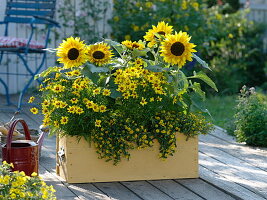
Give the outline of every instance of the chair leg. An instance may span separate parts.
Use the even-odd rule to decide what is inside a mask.
[[[33,81],[34,80],[34,76],[37,74],[38,74],[44,63],[46,58],[46,53],[44,53],[41,63],[37,69],[36,70],[34,74],[29,68],[25,59],[20,55],[20,58],[24,61],[22,62],[26,65],[25,66],[29,72],[31,71],[31,74],[32,76],[20,94],[18,104],[18,111],[20,111],[21,110],[23,97],[29,87]],[[40,84],[41,82],[42,81],[37,80]]]
[[[0,56],[0,64],[1,64],[3,57],[3,51],[1,51]]]
[[[8,106],[11,105],[10,96],[8,87],[6,83],[0,78],[0,82],[1,82],[5,89],[6,97],[6,101]]]
[[[22,61],[26,69],[30,74],[32,76],[34,76],[38,73],[33,73],[33,72],[30,68],[25,58],[19,53],[17,53],[18,56]],[[39,80],[37,80],[40,85],[41,83],[41,81]],[[45,52],[44,54],[46,54]]]

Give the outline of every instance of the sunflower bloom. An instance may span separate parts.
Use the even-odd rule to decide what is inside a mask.
[[[99,43],[92,45],[88,46],[88,59],[90,62],[95,64],[99,66],[106,64],[110,62],[113,55],[113,54],[108,44],[104,43]]]
[[[173,30],[172,26],[168,25],[168,23],[166,23],[162,21],[163,22],[159,22],[157,26],[152,25],[152,29],[149,29],[145,36],[144,37],[145,40],[149,42],[148,45],[149,48],[153,47],[157,42],[157,38],[158,40],[157,34],[159,35],[166,36],[167,34],[171,34]]]
[[[70,37],[63,41],[57,49],[57,56],[61,58],[58,59],[59,62],[64,64],[64,68],[69,68],[78,67],[85,63],[87,60],[87,55],[86,57],[87,50],[86,46],[83,41],[80,41],[80,38],[76,37],[77,38]]]
[[[162,43],[161,50],[160,49],[161,55],[164,59],[164,61],[173,65],[177,64],[180,68],[185,65],[186,61],[192,61],[192,56],[193,56],[192,52],[196,52],[195,48],[194,50],[193,48],[197,46],[196,45],[192,43],[189,42],[191,38],[186,32],[179,31],[181,32],[177,33],[176,31],[174,35],[167,35],[165,39]]]
[[[132,50],[136,49],[141,50],[142,50],[146,47],[145,46],[142,42],[137,42],[135,41],[133,42],[129,40],[126,40],[121,43],[129,49]]]

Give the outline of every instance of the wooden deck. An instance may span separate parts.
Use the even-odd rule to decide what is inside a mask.
[[[200,179],[166,180],[144,181],[80,184],[69,184],[56,175],[55,170],[55,137],[46,138],[42,151],[42,155],[40,159],[40,174],[47,183],[53,185],[57,191],[56,195],[59,200],[83,199],[99,199],[104,200],[108,199],[131,200],[137,200],[141,199],[150,200],[167,200],[172,199],[195,200],[205,199],[210,200],[229,200],[234,199],[257,200],[267,199],[267,149],[261,148],[255,148],[236,143],[234,139],[226,134],[222,129],[216,127],[216,130],[208,135],[204,136],[200,136],[199,147],[199,163]],[[31,128],[37,129],[42,118],[31,114],[25,106],[20,117],[24,118]],[[2,106],[0,108],[0,121],[7,121],[12,117],[12,112],[1,110]]]

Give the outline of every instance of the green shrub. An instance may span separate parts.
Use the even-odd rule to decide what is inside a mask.
[[[267,146],[267,96],[262,94],[256,93],[254,88],[247,89],[245,85],[241,90],[241,93],[238,99],[238,104],[236,108],[235,121],[236,131],[235,129],[234,133],[237,138],[237,141],[241,142],[245,142],[249,145],[262,146]]]
[[[214,30],[213,35],[213,39],[206,46],[206,48],[201,51],[205,59],[208,60],[213,72],[209,74],[212,76],[216,83],[220,92],[224,94],[232,94],[237,93],[239,89],[244,85],[253,86],[261,86],[266,78],[266,73],[264,69],[266,66],[266,53],[264,55],[262,38],[264,25],[263,27],[246,19],[247,11],[243,10],[232,14],[222,14],[223,8],[221,7],[212,7],[207,14],[207,24],[209,24],[210,28]]]

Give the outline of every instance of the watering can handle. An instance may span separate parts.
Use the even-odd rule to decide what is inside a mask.
[[[18,122],[20,122],[22,124],[24,131],[25,135],[25,139],[27,140],[31,140],[30,134],[28,126],[24,120],[22,119],[17,119],[13,121],[12,120],[10,127],[7,138],[7,145],[6,143],[7,151],[7,161],[9,164],[11,157],[11,145],[13,133]]]

